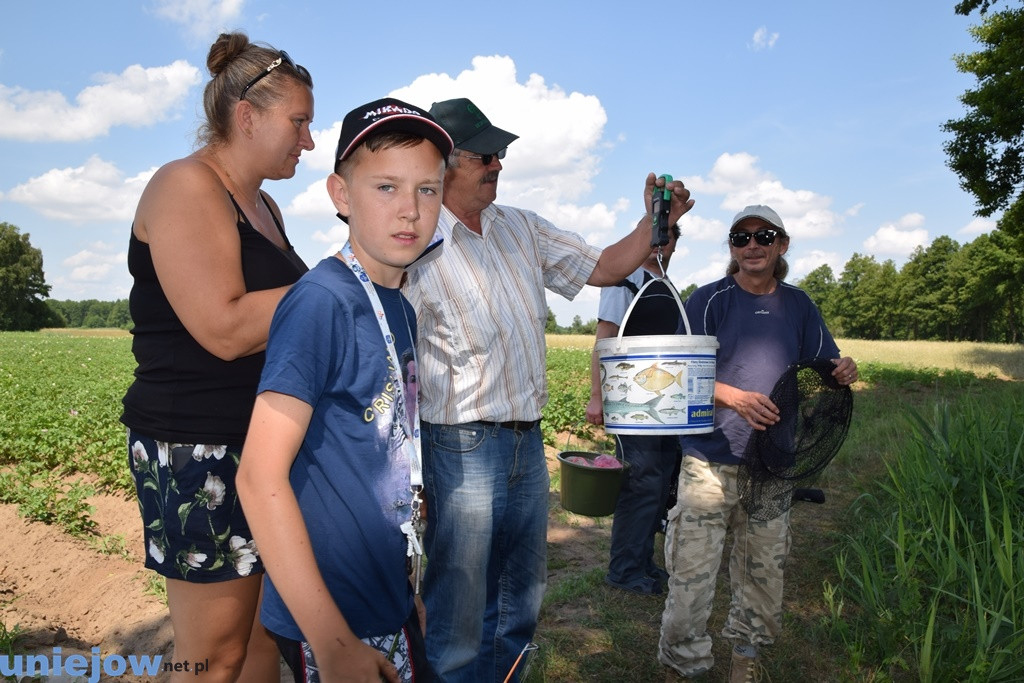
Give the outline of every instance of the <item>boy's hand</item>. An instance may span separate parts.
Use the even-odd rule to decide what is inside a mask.
[[[336,639],[330,652],[323,653],[314,651],[314,657],[317,663],[322,683],[378,683],[382,680],[392,683],[401,683],[396,667],[381,652],[359,640],[343,644],[340,640]]]

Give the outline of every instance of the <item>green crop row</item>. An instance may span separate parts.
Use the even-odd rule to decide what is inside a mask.
[[[95,528],[87,498],[99,490],[132,492],[133,486],[126,463],[125,429],[119,422],[121,397],[131,380],[134,365],[128,337],[77,337],[40,333],[7,333],[0,334],[0,502],[17,504],[21,516],[59,526],[77,536],[91,533]]]
[[[135,490],[126,464],[125,431],[119,420],[122,396],[131,382],[134,365],[130,337],[77,336],[43,333],[0,333],[0,472],[5,490],[3,501],[19,504],[25,516],[81,531],[79,520],[87,517],[81,483],[61,486],[59,479],[82,473],[101,490],[130,493]],[[546,443],[557,447],[560,433],[593,440],[595,430],[583,420],[590,391],[588,350],[555,348],[548,351],[549,402],[544,412],[543,429]]]
[[[41,333],[2,333],[0,337],[0,463],[26,463],[40,470],[56,470],[63,474],[86,473],[93,475],[101,488],[128,491],[133,490],[126,463],[125,430],[119,421],[122,397],[132,378],[134,363],[128,337],[74,337]]]

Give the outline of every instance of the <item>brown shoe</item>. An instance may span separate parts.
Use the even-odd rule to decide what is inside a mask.
[[[733,648],[728,681],[730,683],[756,683],[760,680],[759,672],[757,648],[751,645],[738,645]]]

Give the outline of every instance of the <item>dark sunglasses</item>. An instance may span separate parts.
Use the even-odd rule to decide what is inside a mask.
[[[239,101],[244,100],[249,89],[269,74],[283,63],[288,64],[303,80],[310,81],[310,76],[308,70],[304,67],[295,63],[285,51],[281,50],[277,59],[270,63],[268,67],[254,78],[244,87],[239,96]]]
[[[492,162],[494,158],[501,159],[505,158],[507,150],[507,147],[493,153],[480,155],[459,153],[458,156],[470,159],[479,159],[483,166],[489,166]]]
[[[774,243],[779,231],[772,229],[761,229],[752,233],[739,231],[729,233],[728,237],[730,243],[733,247],[740,248],[747,246],[752,236],[758,245],[765,246],[770,246]]]

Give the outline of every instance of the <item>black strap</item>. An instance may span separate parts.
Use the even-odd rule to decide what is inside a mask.
[[[613,286],[625,287],[630,290],[635,297],[639,293],[639,289],[633,282],[628,279],[624,279],[620,282]],[[644,270],[643,273],[643,284],[645,284],[653,277],[648,271]]]

